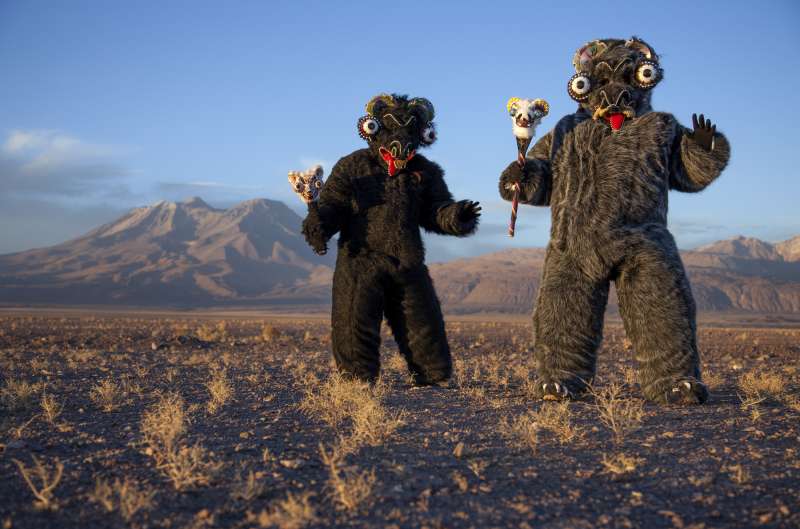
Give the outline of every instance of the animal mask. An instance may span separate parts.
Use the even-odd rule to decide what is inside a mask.
[[[320,165],[316,165],[305,171],[289,171],[288,178],[290,184],[293,190],[304,203],[309,204],[318,200],[323,183],[322,177],[324,173],[323,169]]]
[[[533,137],[536,128],[544,117],[549,113],[549,105],[544,99],[524,99],[513,97],[507,102],[507,109],[513,121],[513,132],[515,137],[529,139]]]
[[[586,44],[577,50],[572,60],[576,73],[570,79],[567,86],[568,93],[576,101],[596,120],[603,120],[615,131],[620,130],[626,119],[632,119],[650,110],[650,90],[662,79],[663,73],[659,65],[659,58],[650,46],[635,36],[627,40],[611,39],[596,40]]]
[[[405,169],[408,163],[414,156],[418,148],[431,145],[436,139],[436,132],[433,120],[435,116],[434,108],[429,100],[422,98],[410,98],[406,96],[394,94],[380,94],[369,101],[366,106],[367,114],[358,120],[358,132],[361,138],[368,142],[370,149],[385,163],[388,174],[392,176]]]

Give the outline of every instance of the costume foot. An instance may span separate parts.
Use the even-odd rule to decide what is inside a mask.
[[[436,386],[445,388],[450,386],[449,376],[444,375],[428,376],[419,373],[411,372],[412,386],[417,387],[421,387]]]
[[[689,405],[702,404],[707,401],[709,394],[705,385],[698,381],[693,379],[684,379],[678,381],[676,385],[668,391],[665,396],[665,400],[667,404],[678,405]]]
[[[542,400],[551,401],[560,401],[570,399],[571,395],[569,390],[565,384],[557,382],[538,382],[536,394],[539,395]]]

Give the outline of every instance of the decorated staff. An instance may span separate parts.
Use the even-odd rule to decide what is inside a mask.
[[[518,162],[521,168],[525,165],[526,153],[535,133],[536,128],[544,117],[549,113],[549,105],[544,99],[522,99],[513,96],[507,103],[507,110],[512,119],[513,127],[513,133],[516,139],[518,154]],[[515,233],[515,227],[518,209],[519,195],[519,183],[514,185],[511,216],[508,232],[509,236],[513,237]]]

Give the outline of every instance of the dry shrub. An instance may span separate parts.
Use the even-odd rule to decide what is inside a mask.
[[[38,460],[35,456],[31,456],[35,465],[31,468],[27,468],[24,463],[16,459],[12,459],[18,468],[22,477],[35,497],[34,506],[39,509],[49,509],[53,510],[57,509],[57,505],[54,500],[53,496],[53,492],[60,482],[63,475],[63,471],[64,467],[60,460],[55,459],[54,468],[49,469]]]
[[[394,412],[386,409],[382,402],[386,390],[385,386],[379,383],[371,387],[368,383],[347,379],[334,372],[319,388],[308,390],[304,399],[300,405],[301,410],[308,415],[323,421],[341,434],[345,433],[349,427],[348,443],[353,448],[363,445],[377,446],[390,436],[397,428],[404,424],[402,412]]]
[[[622,381],[629,387],[634,387],[638,382],[638,374],[635,368],[628,365],[623,366],[621,371],[622,377]]]
[[[382,362],[382,368],[388,371],[393,371],[401,375],[405,375],[409,373],[408,369],[408,365],[406,361],[400,353],[390,355],[386,360]]]
[[[210,399],[207,405],[208,412],[212,414],[216,413],[225,403],[229,401],[233,393],[233,389],[227,376],[226,370],[222,369],[215,369],[212,373],[211,381],[205,383],[210,395]]]
[[[510,438],[516,440],[520,445],[535,451],[543,433],[548,433],[562,444],[570,443],[582,435],[581,430],[572,423],[572,413],[568,401],[554,403],[547,403],[541,406],[538,410],[530,411],[503,425],[503,428]]]
[[[97,479],[94,492],[89,495],[91,500],[99,504],[108,512],[118,511],[125,521],[130,521],[137,512],[148,510],[152,507],[152,500],[155,495],[155,491],[148,491],[143,489],[135,479],[127,477],[123,480],[115,479],[112,484],[102,479]]]
[[[110,412],[117,408],[124,400],[124,394],[117,382],[110,378],[106,378],[92,387],[90,391],[90,399],[105,412]]]
[[[301,529],[317,522],[318,520],[315,508],[310,501],[311,493],[307,492],[297,495],[288,492],[286,499],[282,500],[276,502],[269,511],[262,511],[255,519],[262,528],[295,529]]]
[[[261,473],[256,473],[251,470],[246,477],[239,476],[231,492],[231,499],[249,502],[263,495],[265,487],[261,479]]]
[[[611,456],[603,455],[601,462],[606,472],[618,475],[626,474],[635,471],[638,466],[646,460],[633,456],[629,456],[623,453],[618,453]]]
[[[24,411],[31,409],[34,404],[34,397],[41,385],[37,383],[30,383],[26,381],[8,378],[3,386],[0,390],[0,405],[7,410],[12,413]]]
[[[40,403],[40,406],[42,410],[42,414],[46,421],[52,425],[55,425],[55,421],[60,415],[64,407],[50,394],[43,393]]]
[[[359,471],[356,466],[344,467],[345,451],[339,446],[332,446],[329,452],[323,444],[319,444],[320,453],[323,464],[328,468],[329,475],[328,486],[330,493],[338,508],[349,511],[355,511],[362,507],[368,506],[373,500],[373,489],[376,481],[375,470]]]
[[[738,387],[741,392],[740,399],[744,407],[752,406],[768,400],[771,400],[776,402],[783,401],[786,395],[787,385],[785,380],[782,375],[778,373],[760,372],[750,371],[740,376],[738,380]]]
[[[204,324],[197,328],[194,335],[201,340],[208,342],[220,342],[227,341],[230,337],[228,330],[227,323],[224,321],[220,321],[216,325],[208,324]]]
[[[751,480],[751,476],[748,470],[740,464],[726,466],[726,470],[729,475],[731,480],[735,483],[741,485],[746,483]]]
[[[620,443],[627,434],[639,428],[644,418],[644,402],[640,399],[624,396],[624,385],[612,381],[600,390],[590,388],[595,400],[595,404],[602,423],[612,432],[616,443]]]
[[[724,384],[725,380],[724,376],[720,372],[713,370],[706,369],[703,374],[703,383],[711,390],[716,390],[720,388]]]
[[[209,461],[206,451],[199,443],[189,446],[181,441],[187,427],[186,409],[182,398],[176,394],[167,394],[144,413],[141,428],[142,435],[147,446],[146,453],[153,457],[157,467],[171,480],[176,490],[182,490],[190,487],[208,485],[222,465]]]
[[[262,342],[268,343],[276,341],[281,337],[281,332],[272,325],[268,323],[264,323],[261,328],[260,338]]]

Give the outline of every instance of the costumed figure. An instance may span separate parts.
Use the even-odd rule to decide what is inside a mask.
[[[335,361],[340,373],[362,380],[374,381],[379,374],[380,325],[385,316],[416,384],[423,385],[439,383],[450,378],[452,364],[440,305],[424,261],[425,255],[420,229],[444,235],[467,236],[477,229],[481,209],[477,201],[454,201],[445,183],[443,169],[416,152],[435,142],[434,107],[427,99],[381,94],[368,101],[365,115],[358,120],[357,132],[368,144],[367,148],[356,151],[338,160],[315,201],[312,192],[307,216],[303,223],[303,235],[318,254],[327,252],[327,241],[339,232],[337,257],[333,283],[332,316],[332,347]]]
[[[625,331],[635,349],[640,387],[645,397],[655,402],[687,404],[704,402],[709,394],[701,379],[696,338],[695,305],[688,280],[673,237],[667,229],[668,191],[700,192],[720,175],[730,156],[729,143],[703,115],[692,117],[692,128],[683,127],[672,114],[653,111],[650,104],[652,90],[664,76],[657,53],[641,39],[633,38],[626,40],[604,39],[591,42],[577,50],[573,62],[576,72],[566,85],[569,95],[580,104],[576,112],[563,117],[552,130],[535,143],[522,167],[515,161],[500,175],[499,190],[503,199],[512,200],[516,189],[523,204],[551,207],[551,235],[533,317],[534,345],[539,378],[535,386],[541,398],[557,400],[574,396],[585,390],[594,377],[597,351],[602,339],[603,319],[611,280],[615,282]]]

